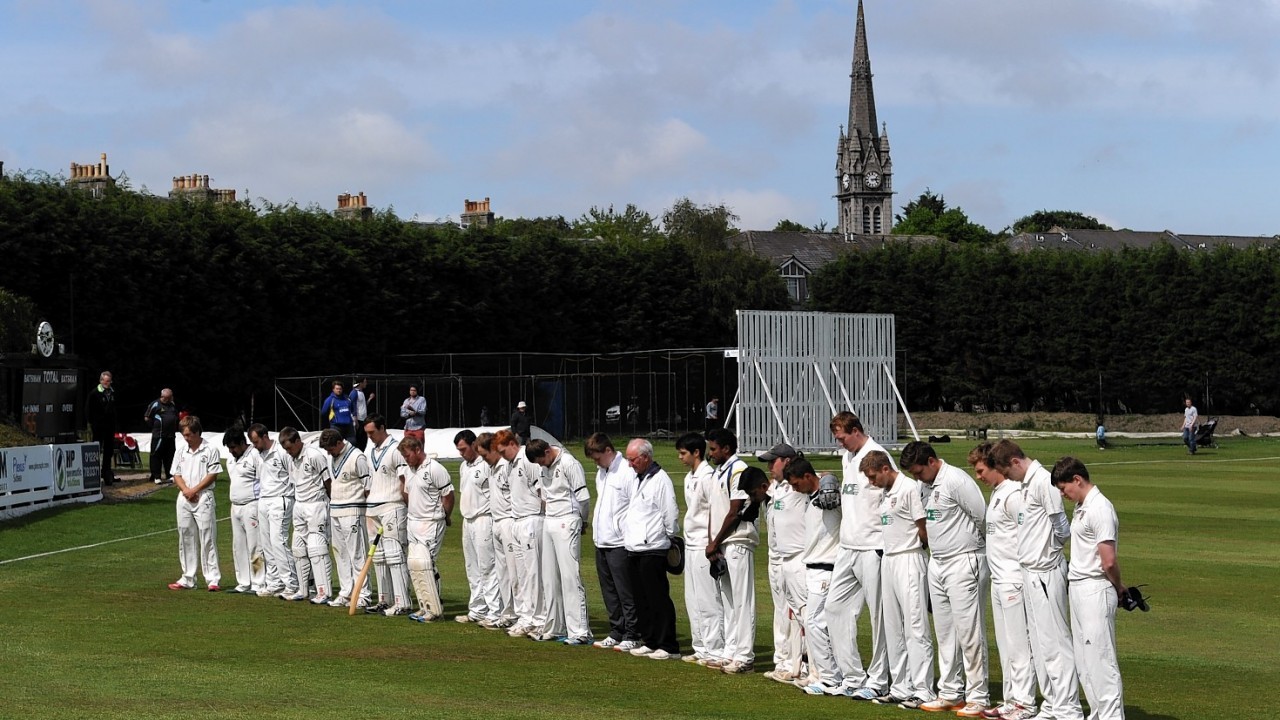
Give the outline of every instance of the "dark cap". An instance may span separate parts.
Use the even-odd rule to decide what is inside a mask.
[[[758,460],[765,462],[771,462],[779,457],[789,459],[799,457],[798,453],[791,445],[784,443],[779,443],[766,452],[762,453],[757,456]]]

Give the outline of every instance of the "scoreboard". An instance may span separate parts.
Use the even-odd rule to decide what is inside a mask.
[[[22,396],[22,427],[28,432],[40,438],[55,438],[60,436],[73,435],[76,431],[77,405],[80,371],[74,368],[28,368],[23,371]]]

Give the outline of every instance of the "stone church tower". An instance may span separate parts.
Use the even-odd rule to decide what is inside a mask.
[[[887,131],[878,126],[864,19],[863,2],[859,0],[852,67],[848,127],[842,129],[837,145],[836,172],[836,197],[838,205],[837,231],[842,234],[888,234],[892,227],[893,216],[892,195],[892,168]]]

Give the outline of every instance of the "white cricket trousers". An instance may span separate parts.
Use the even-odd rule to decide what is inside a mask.
[[[926,701],[934,700],[934,647],[929,628],[927,588],[927,554],[921,549],[885,555],[882,561],[882,606],[887,658],[892,678],[891,695],[902,698],[916,697]]]
[[[1032,652],[1026,617],[1022,583],[992,583],[991,594],[994,626],[1003,680],[1003,700],[1033,709],[1036,702],[1036,676],[1032,661]]]
[[[515,536],[515,519],[509,518],[494,518],[495,574],[497,578],[499,591],[499,615],[503,622],[517,622],[514,594],[516,577]]]
[[[833,571],[819,568],[806,568],[806,602],[803,613],[805,632],[805,643],[808,654],[810,676],[815,677],[818,682],[829,687],[843,684],[843,676],[834,655],[828,622],[828,612],[829,590]]]
[[[1023,568],[1023,591],[1034,664],[1044,700],[1039,717],[1054,720],[1081,720],[1083,716],[1078,697],[1078,682],[1067,614],[1067,565],[1064,557],[1056,569],[1046,572],[1035,572]]]
[[[1124,719],[1123,684],[1119,668],[1115,639],[1115,615],[1119,599],[1112,585],[1104,579],[1090,579],[1072,582],[1069,587],[1070,611],[1076,665],[1090,709],[1089,720],[1120,720]]]
[[[317,597],[332,599],[331,590],[332,561],[330,555],[330,540],[329,507],[327,501],[295,501],[293,519],[294,528],[292,549],[298,573],[300,593],[307,593],[309,582],[314,581],[317,591]]]
[[[260,537],[259,502],[255,500],[247,503],[232,505],[231,521],[233,534],[233,557],[237,588],[250,588],[254,593],[264,588],[265,563],[260,563],[256,569],[253,564],[255,558],[262,556],[262,546]]]
[[[828,593],[826,611],[833,652],[845,685],[855,688],[867,686],[883,692],[888,690],[890,680],[886,652],[881,600],[881,552],[876,550],[854,550],[841,547],[838,551]],[[872,651],[871,662],[865,668],[857,645],[858,621],[864,605],[867,609]]]
[[[580,558],[582,518],[575,514],[544,518],[541,577],[545,620],[541,631],[557,636],[591,638],[585,594],[580,571]]]
[[[494,523],[490,514],[484,514],[463,521],[462,534],[464,562],[469,588],[468,615],[475,620],[497,621],[500,617],[502,606],[500,596],[495,554]]]
[[[292,529],[294,498],[290,496],[262,497],[258,502],[260,538],[266,560],[265,589],[275,594],[284,593],[291,595],[298,593],[298,580],[294,557],[290,548],[290,534]]]
[[[378,603],[401,608],[411,607],[410,592],[410,581],[407,563],[408,542],[407,527],[407,507],[402,503],[382,503],[371,508],[366,512],[367,529],[371,536],[381,532],[381,537],[373,559],[377,581]]]
[[[773,662],[776,668],[792,669],[796,658],[803,653],[803,631],[801,623],[801,613],[805,606],[806,588],[806,568],[801,559],[801,553],[797,553],[789,558],[781,559],[769,558],[768,569],[771,597],[773,604]]]
[[[339,584],[338,598],[348,602],[355,592],[359,592],[360,602],[366,604],[371,596],[371,587],[368,575],[359,589],[354,588],[356,578],[362,568],[368,552],[368,541],[366,515],[362,509],[358,514],[345,514],[332,517],[332,537]]]
[[[729,571],[719,579],[719,590],[724,613],[724,659],[745,664],[754,663],[755,615],[754,547],[741,543],[729,543],[721,546]]]
[[[513,587],[515,610],[520,623],[530,628],[542,628],[546,621],[546,613],[541,585],[543,526],[545,518],[539,514],[515,519],[513,529],[515,544],[514,552],[515,580]]]
[[[963,699],[969,703],[979,703],[984,706],[991,705],[988,685],[988,650],[986,638],[984,607],[990,580],[987,559],[983,553],[968,552],[941,559],[931,557],[928,564],[929,591],[932,602],[934,628],[936,633],[939,677],[938,695],[948,699]]]
[[[724,613],[717,582],[709,573],[710,562],[703,551],[708,542],[706,537],[696,539],[691,537],[686,539],[686,553],[684,574],[685,603],[690,626],[691,646],[696,657],[703,659],[722,659],[724,651]]]
[[[419,608],[439,615],[443,606],[439,569],[437,562],[446,529],[445,519],[419,519],[409,518],[407,524],[409,545],[407,555],[411,579],[417,590]],[[435,598],[423,598],[423,592],[434,592]],[[423,590],[419,584],[428,582],[432,584]],[[423,576],[427,569],[431,570],[429,576]],[[434,607],[435,603],[439,603],[439,607]]]
[[[195,503],[189,502],[179,493],[176,503],[176,512],[180,562],[182,575],[178,583],[190,587],[195,587],[197,566],[205,578],[206,585],[219,586],[221,580],[217,548],[216,511],[214,492],[209,488],[199,494]]]

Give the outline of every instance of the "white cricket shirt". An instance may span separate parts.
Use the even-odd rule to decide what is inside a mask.
[[[528,460],[523,445],[518,451],[515,459],[509,463],[509,479],[512,515],[517,519],[543,514],[542,495],[542,467]]]
[[[926,525],[929,541],[929,550],[934,558],[947,559],[964,553],[981,552],[984,548],[984,521],[986,509],[982,494],[974,479],[961,469],[940,460],[941,467],[932,485],[921,483],[925,496]]]
[[[337,457],[330,456],[331,493],[330,510],[331,517],[349,517],[363,514],[367,507],[365,492],[370,486],[371,469],[368,459],[363,452],[350,443],[345,443],[342,450]]]
[[[542,469],[541,483],[546,517],[557,517],[581,514],[590,498],[585,479],[585,474],[581,463],[566,450],[558,447],[558,454],[548,467]]]
[[[229,499],[232,504],[241,505],[256,501],[260,495],[261,486],[259,480],[261,461],[259,454],[252,448],[247,448],[238,459],[233,456],[228,458],[226,466],[229,478]]]
[[[735,454],[727,458],[725,462],[715,468],[713,475],[713,484],[710,494],[711,518],[710,532],[713,537],[718,534],[729,511],[731,500],[740,500],[746,503],[750,502],[748,495],[738,488],[740,475],[747,468],[746,463]],[[746,522],[739,522],[724,540],[722,544],[744,544],[754,548],[759,544],[758,517],[756,521]]]
[[[708,462],[704,461],[698,465],[697,469],[686,474],[683,486],[683,490],[686,502],[686,512],[684,522],[684,535],[688,548],[704,548],[710,542],[710,493],[714,485],[713,469]]]
[[[367,453],[371,474],[367,502],[370,507],[386,504],[405,504],[401,491],[398,468],[406,463],[399,450],[398,440],[388,435],[381,444],[369,447]]]
[[[217,475],[221,473],[222,467],[219,450],[202,439],[199,445],[193,451],[183,437],[179,437],[178,447],[170,469],[172,475],[181,476],[188,487],[192,487],[200,483],[210,474]],[[212,492],[216,484],[216,479],[202,490],[201,494]]]
[[[488,515],[490,511],[490,478],[491,468],[483,458],[477,455],[473,462],[462,461],[459,468],[459,493],[460,513],[465,520],[473,520],[478,517]]]
[[[899,472],[892,488],[882,493],[879,507],[879,511],[885,555],[889,555],[922,549],[915,521],[924,519],[926,515],[920,496],[919,483]]]
[[[803,496],[809,501],[805,507],[804,523],[806,539],[806,545],[804,553],[804,561],[806,565],[819,564],[834,565],[839,548],[839,540],[842,518],[842,512],[840,507],[824,510],[812,504],[811,496],[795,493]]]
[[[840,543],[842,548],[862,551],[883,549],[879,507],[883,492],[869,483],[865,475],[858,469],[862,459],[871,452],[877,450],[884,452],[884,448],[869,437],[862,448],[856,453],[845,450],[842,458],[843,482],[841,490],[842,520]],[[891,466],[897,469],[892,456],[889,456]]]
[[[1063,544],[1053,533],[1052,515],[1064,512],[1060,491],[1052,485],[1050,472],[1037,461],[1031,461],[1022,485],[1022,506],[1019,514],[1018,553],[1020,563],[1024,569],[1034,572],[1047,572],[1058,568],[1063,558]]]
[[[329,456],[317,446],[304,444],[297,458],[288,455],[289,467],[295,491],[295,498],[298,503],[313,502],[328,502],[329,498],[325,489],[325,481],[330,478],[330,469]]]
[[[490,509],[491,515],[495,521],[513,518],[512,512],[510,483],[508,471],[510,463],[504,458],[500,457],[490,470]]]
[[[770,484],[769,493],[770,500],[766,512],[766,523],[768,535],[769,561],[780,562],[804,551],[806,544],[806,527],[805,523],[806,509],[809,505],[809,496],[794,490],[789,483],[775,481]]]
[[[986,515],[986,525],[987,531],[986,550],[992,583],[1022,584],[1021,566],[1018,559],[1018,529],[1017,518],[1021,505],[1021,484],[1007,479],[993,489]]]
[[[1071,522],[1071,551],[1068,575],[1069,582],[1106,578],[1097,548],[1100,543],[1118,541],[1118,517],[1112,504],[1095,485],[1076,508]]]
[[[406,464],[400,468],[400,475],[403,479],[408,500],[407,507],[407,517],[411,520],[443,520],[446,516],[442,501],[443,497],[451,494],[453,490],[448,470],[436,460],[428,459],[415,469]]]
[[[260,461],[259,480],[261,485],[260,498],[281,497],[293,497],[294,489],[290,472],[290,458],[288,454],[278,442],[272,441],[270,447],[264,452],[253,451],[259,454]]]

